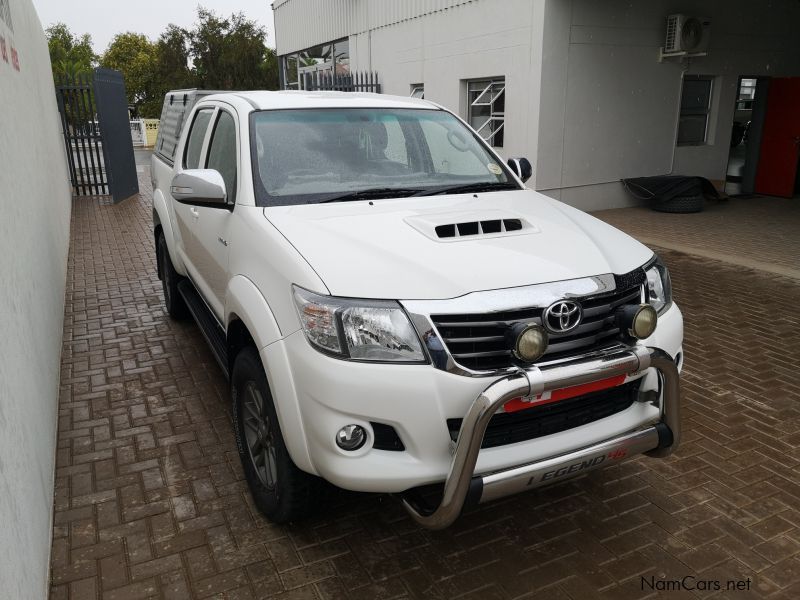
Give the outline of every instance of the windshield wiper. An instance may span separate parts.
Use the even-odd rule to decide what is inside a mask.
[[[417,194],[421,190],[417,188],[406,188],[385,187],[381,188],[371,188],[352,192],[322,200],[320,203],[354,201],[368,199],[406,197]]]
[[[422,190],[415,194],[415,196],[429,196],[442,194],[457,193],[482,192],[496,191],[514,189],[520,189],[517,184],[510,182],[480,182],[476,183],[443,186]]]

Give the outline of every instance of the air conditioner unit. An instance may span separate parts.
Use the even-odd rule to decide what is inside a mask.
[[[704,17],[690,16],[682,14],[675,14],[667,16],[667,29],[665,43],[663,50],[664,55],[684,53],[691,54],[707,52],[709,47],[711,22],[709,18]]]

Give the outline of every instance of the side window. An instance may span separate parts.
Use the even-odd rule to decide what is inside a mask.
[[[234,204],[236,195],[237,175],[237,151],[235,121],[231,114],[221,110],[212,134],[205,168],[217,170],[222,176],[225,183],[228,202]]]
[[[184,168],[189,169],[195,169],[199,168],[200,156],[204,139],[213,111],[212,109],[202,109],[196,114],[189,135],[184,156]]]

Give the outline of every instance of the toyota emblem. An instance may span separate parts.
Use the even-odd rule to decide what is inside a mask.
[[[563,300],[554,303],[545,309],[543,316],[543,323],[550,332],[557,334],[561,334],[566,333],[574,329],[580,324],[582,317],[582,310],[580,305],[576,302],[569,300]]]

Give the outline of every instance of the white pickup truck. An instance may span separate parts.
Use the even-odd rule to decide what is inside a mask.
[[[324,481],[349,490],[398,494],[412,518],[427,528],[446,528],[469,506],[571,477],[643,452],[661,458],[676,448],[680,438],[679,389],[683,332],[682,314],[672,300],[668,271],[652,251],[623,233],[578,210],[524,187],[532,171],[527,159],[502,160],[463,120],[432,102],[382,95],[328,92],[226,92],[175,91],[166,95],[161,131],[152,162],[154,235],[166,309],[172,317],[194,316],[230,383],[236,438],[246,478],[257,507],[276,523],[298,519],[317,507]]]

